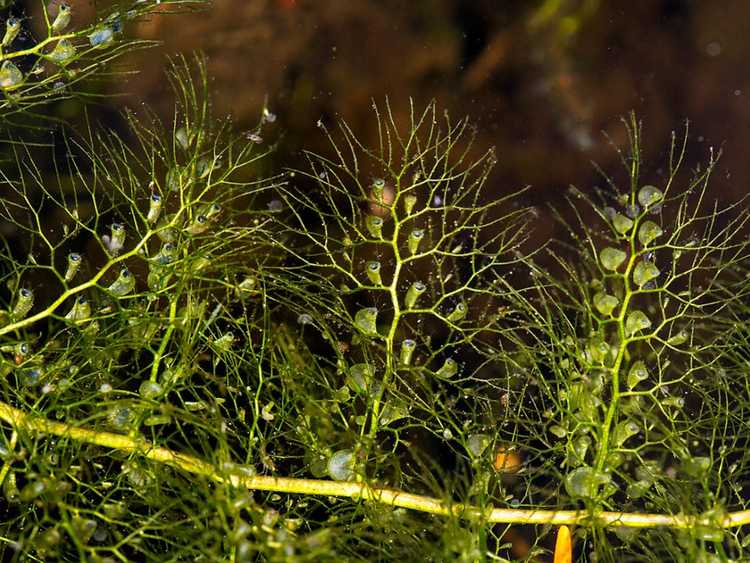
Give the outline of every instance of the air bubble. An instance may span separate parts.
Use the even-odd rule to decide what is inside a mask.
[[[648,208],[661,202],[663,198],[663,193],[657,187],[650,185],[646,185],[641,188],[638,193],[638,201],[644,208]]]
[[[382,281],[380,272],[381,270],[381,263],[378,261],[371,261],[367,263],[366,270],[367,275],[371,282],[375,285],[382,285]]]
[[[401,342],[400,361],[400,365],[407,366],[411,365],[413,353],[416,348],[416,342],[411,339],[406,339]]]
[[[593,300],[594,305],[600,313],[606,316],[611,316],[614,310],[619,305],[619,299],[615,296],[607,294],[603,292],[599,292],[594,295]]]
[[[613,271],[617,270],[627,257],[627,254],[621,250],[609,247],[607,247],[600,252],[600,260],[605,269]]]
[[[382,218],[374,215],[368,215],[365,219],[365,223],[368,230],[371,236],[377,239],[382,239],[382,229],[384,222]]]
[[[417,253],[421,242],[424,237],[425,233],[423,229],[413,229],[409,235],[408,240],[408,247],[411,254],[413,255]]]
[[[370,336],[378,336],[376,323],[377,319],[378,309],[374,307],[370,307],[359,310],[355,315],[355,325],[364,333]]]
[[[649,282],[656,279],[660,274],[660,272],[653,262],[644,260],[638,263],[634,269],[633,274],[633,281],[638,287],[642,288]]]
[[[641,331],[649,328],[652,324],[649,318],[640,310],[635,310],[628,315],[625,325],[625,331],[628,336],[631,336]]]
[[[334,480],[339,481],[351,481],[354,477],[354,455],[352,451],[347,449],[336,451],[329,459],[327,466],[328,475]]]
[[[426,290],[426,285],[420,281],[415,281],[410,287],[407,291],[405,298],[405,307],[408,309],[413,309],[418,299]]]
[[[653,221],[646,221],[641,224],[638,233],[638,239],[644,247],[648,246],[650,243],[663,234],[661,227]]]

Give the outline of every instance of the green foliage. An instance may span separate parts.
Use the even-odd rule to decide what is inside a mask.
[[[260,133],[273,116],[266,108],[255,130],[241,135],[210,114],[205,65],[178,59],[169,74],[178,100],[172,124],[127,112],[124,135],[89,127],[62,137],[41,166],[38,147],[14,142],[2,171],[0,214],[5,235],[0,272],[0,550],[8,560],[510,560],[548,557],[556,524],[574,524],[578,554],[588,560],[723,561],[747,558],[748,395],[750,354],[747,213],[742,202],[724,208],[709,202],[708,185],[716,157],[687,177],[681,172],[688,136],[672,139],[664,177],[641,178],[640,124],[627,121],[631,150],[621,155],[627,175],[624,189],[613,178],[589,195],[571,187],[568,207],[554,209],[570,239],[533,247],[537,211],[521,204],[523,190],[498,197],[485,189],[496,156],[473,147],[470,124],[441,115],[433,103],[399,123],[388,103],[373,108],[380,141],[367,147],[344,122],[333,132],[320,125],[332,146],[327,155],[308,154],[305,168],[269,175]],[[19,99],[35,104],[32,85],[24,82]],[[525,553],[512,552],[511,538],[530,543]]]
[[[0,28],[2,35],[0,42],[0,89],[2,96],[0,103],[0,119],[5,120],[27,114],[35,107],[48,104],[52,101],[84,95],[85,90],[81,86],[88,78],[99,77],[112,72],[112,62],[126,54],[156,44],[150,41],[125,38],[123,34],[129,23],[138,21],[158,8],[163,13],[177,9],[197,8],[204,0],[132,0],[116,2],[107,13],[99,13],[96,21],[83,25],[78,23],[75,3],[47,1],[39,0],[44,19],[42,36],[37,37],[30,25],[31,20],[23,17],[15,9],[14,2],[3,2],[0,6]]]

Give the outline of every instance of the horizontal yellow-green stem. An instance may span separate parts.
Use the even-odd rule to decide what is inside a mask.
[[[638,513],[599,512],[594,515],[583,511],[561,511],[520,509],[482,508],[458,504],[450,504],[440,499],[417,495],[394,489],[371,486],[365,483],[263,476],[251,476],[222,472],[209,463],[198,458],[157,446],[146,440],[109,432],[103,432],[55,421],[29,414],[0,402],[0,418],[18,430],[51,434],[122,451],[136,453],[152,460],[219,482],[229,482],[236,486],[250,489],[299,494],[343,497],[380,503],[438,515],[481,518],[490,523],[539,524],[567,525],[574,524],[643,528],[663,526],[677,528],[688,528],[700,522],[695,516]],[[739,511],[727,515],[721,525],[726,528],[750,524],[750,511]]]

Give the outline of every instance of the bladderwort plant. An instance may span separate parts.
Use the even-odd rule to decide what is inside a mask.
[[[205,64],[176,58],[169,75],[177,98],[174,119],[167,125],[148,114],[124,113],[127,130],[118,134],[93,124],[59,137],[58,146],[29,146],[8,125],[0,204],[3,238],[0,292],[0,549],[5,560],[92,561],[549,560],[559,526],[572,528],[576,557],[592,561],[742,561],[748,557],[748,364],[750,356],[747,214],[743,201],[724,207],[710,201],[709,180],[717,158],[686,174],[687,134],[673,137],[662,174],[641,172],[640,123],[626,120],[630,147],[621,154],[626,176],[593,191],[570,190],[569,205],[554,208],[570,237],[540,245],[533,236],[538,213],[522,203],[524,189],[498,197],[485,187],[496,156],[473,147],[471,125],[440,113],[435,104],[410,110],[401,124],[388,103],[373,106],[379,142],[369,147],[344,123],[320,131],[331,141],[328,154],[307,154],[307,166],[274,174],[269,164],[272,112],[266,107],[255,129],[241,134],[210,114]],[[6,92],[7,115],[30,117],[28,109],[42,110],[29,85]]]

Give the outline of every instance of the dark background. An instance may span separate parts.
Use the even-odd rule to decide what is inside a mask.
[[[467,115],[478,126],[477,153],[495,145],[500,160],[488,189],[503,194],[529,184],[528,204],[555,203],[569,183],[587,191],[603,181],[590,162],[613,174],[623,171],[603,131],[620,147],[628,142],[620,119],[633,109],[644,123],[644,182],[659,184],[672,129],[682,130],[686,118],[692,122],[687,164],[693,167],[705,161],[710,147],[725,149],[710,194],[730,201],[745,194],[750,168],[746,164],[746,148],[750,142],[749,113],[750,3],[745,0],[715,1],[641,0],[628,2],[595,0],[328,0],[217,0],[202,13],[152,17],[129,31],[142,37],[164,40],[162,47],[133,55],[126,65],[140,69],[140,74],[106,86],[113,92],[127,91],[126,97],[113,98],[103,112],[126,105],[146,104],[169,122],[173,113],[173,96],[164,77],[167,55],[202,50],[208,58],[215,115],[232,115],[238,130],[255,126],[265,99],[278,118],[268,136],[284,136],[276,157],[278,166],[298,163],[300,148],[326,151],[325,140],[316,125],[319,118],[328,124],[342,116],[363,139],[372,140],[376,128],[370,103],[388,98],[397,116],[406,118],[410,97],[419,108],[434,99],[455,118]],[[87,0],[72,0],[75,15],[81,22],[92,15],[93,4]],[[540,221],[541,237],[552,234],[544,228],[548,221]],[[39,8],[37,0],[28,0],[31,13]]]

